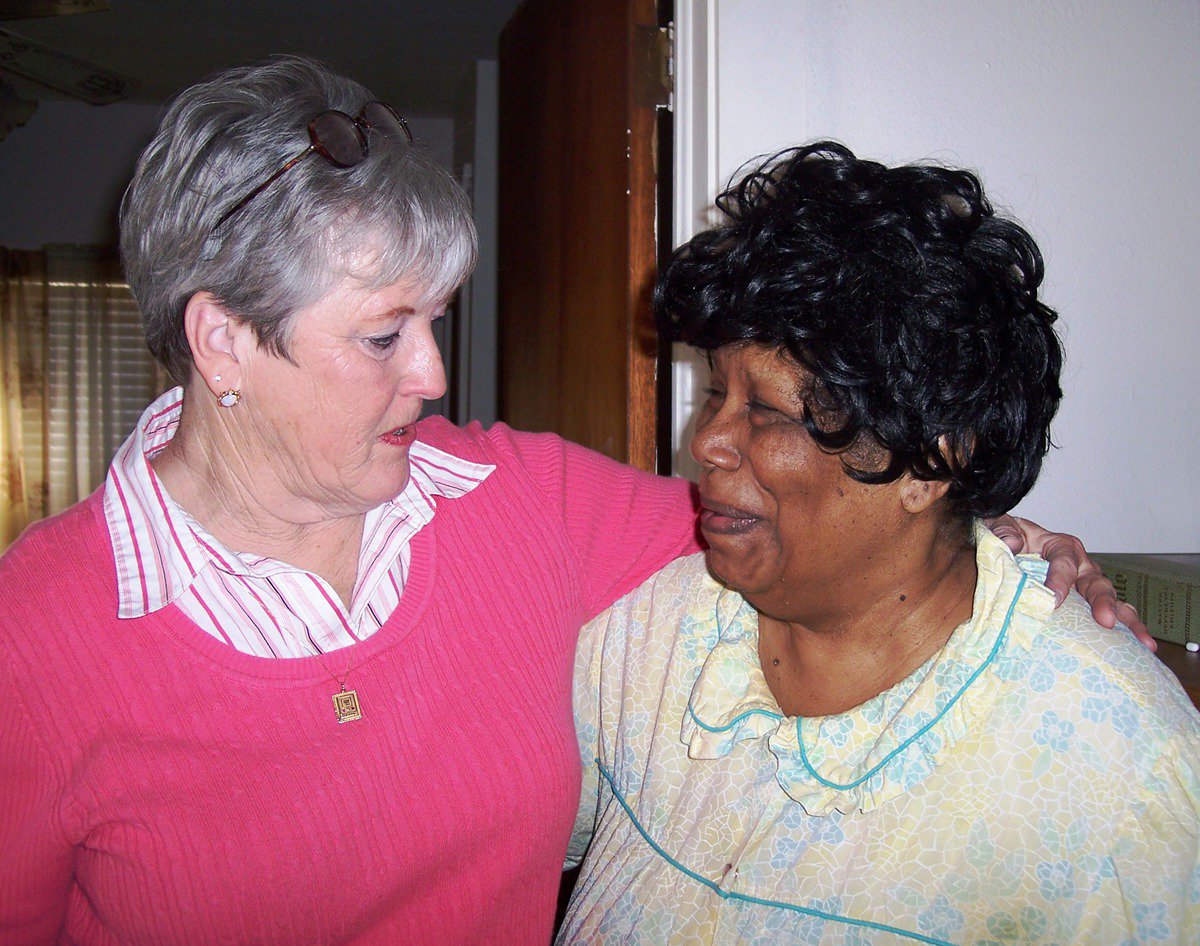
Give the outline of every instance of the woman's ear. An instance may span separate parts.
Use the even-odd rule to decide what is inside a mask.
[[[903,508],[908,512],[914,514],[922,513],[948,493],[950,480],[921,480],[913,477],[911,473],[906,473],[903,478],[900,494]],[[949,435],[941,435],[938,439],[938,446],[942,457],[951,470],[958,470],[969,461],[969,453],[973,446],[974,438],[973,434],[968,432],[956,443]]]
[[[915,515],[925,512],[939,500],[946,495],[950,485],[948,480],[924,480],[915,478],[909,473],[905,473],[903,479],[900,490],[900,496],[902,507],[906,512]]]
[[[231,314],[210,292],[203,291],[195,293],[186,303],[183,318],[185,332],[191,351],[196,370],[214,396],[219,398],[223,392],[242,388],[242,368],[238,355],[238,339],[248,328]]]

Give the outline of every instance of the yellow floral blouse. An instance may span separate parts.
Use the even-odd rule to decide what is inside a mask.
[[[674,562],[599,617],[584,634],[576,669],[576,713],[585,773],[583,798],[568,861],[584,865],[558,942],[639,944],[766,943],[809,944],[1200,943],[1200,718],[1174,678],[1125,629],[1103,630],[1074,594],[1058,611],[1034,569],[1024,569],[989,531],[976,528],[978,576],[972,616],[927,663],[900,684],[843,715],[808,719],[782,717],[758,664],[756,613],[739,597],[708,577],[701,554]]]

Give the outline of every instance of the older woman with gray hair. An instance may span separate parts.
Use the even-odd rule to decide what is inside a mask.
[[[288,58],[225,72],[180,94],[142,157],[122,207],[122,245],[129,281],[143,313],[149,346],[180,385],[149,407],[92,498],[29,531],[0,563],[0,691],[8,708],[0,717],[0,941],[7,943],[545,943],[581,779],[571,717],[571,667],[580,625],[697,543],[690,484],[641,474],[554,437],[419,419],[423,402],[441,396],[446,383],[431,329],[475,261],[475,234],[466,195],[412,143],[404,119],[361,87],[308,60]],[[1095,584],[1101,607],[1112,609],[1111,589]]]

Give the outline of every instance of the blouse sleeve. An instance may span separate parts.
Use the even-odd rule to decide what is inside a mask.
[[[57,809],[63,781],[30,723],[30,716],[47,696],[17,685],[5,655],[0,652],[0,696],[6,708],[0,714],[0,942],[14,946],[55,942],[63,922],[73,873],[73,849],[60,826]]]
[[[488,431],[494,443],[506,440],[508,449],[514,450],[546,502],[547,510],[560,517],[570,546],[575,555],[581,588],[583,616],[590,619],[671,561],[699,549],[696,524],[697,502],[694,485],[684,479],[661,477],[641,472],[553,435],[518,433],[499,423]]]
[[[615,607],[605,611],[587,623],[582,631],[575,659],[573,698],[576,733],[579,745],[582,765],[581,798],[568,849],[564,870],[574,868],[581,863],[591,841],[599,811],[599,772],[596,760],[602,755],[601,746],[602,741],[600,704],[601,696],[601,667],[607,628],[614,619]]]
[[[1109,867],[1085,912],[1095,925],[1085,922],[1078,944],[1100,942],[1131,942],[1200,943],[1200,747],[1180,737],[1163,751],[1144,785],[1140,787],[1112,841]]]

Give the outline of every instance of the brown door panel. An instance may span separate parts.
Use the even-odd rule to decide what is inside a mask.
[[[501,418],[520,429],[549,430],[649,471],[655,464],[655,384],[657,352],[648,328],[648,285],[653,273],[656,249],[655,108],[637,101],[635,82],[639,29],[655,26],[654,0],[526,0],[502,34],[500,55],[499,406]]]

